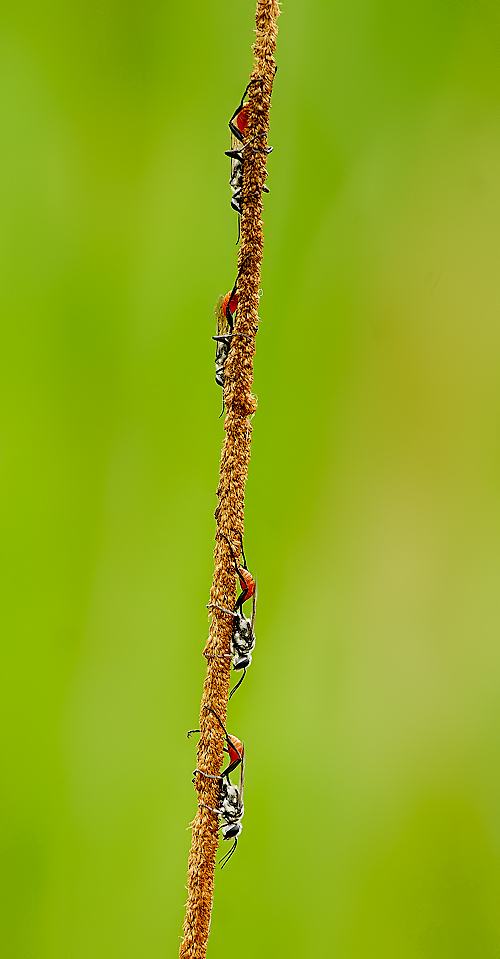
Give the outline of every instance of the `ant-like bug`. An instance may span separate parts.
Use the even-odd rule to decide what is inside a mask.
[[[256,587],[256,582],[252,575],[247,568],[245,555],[243,545],[243,538],[240,531],[241,551],[241,555],[243,559],[243,566],[239,567],[229,539],[223,532],[221,534],[228,544],[235,567],[239,578],[242,591],[236,602],[234,612],[241,610],[243,603],[254,595]]]
[[[209,710],[217,719],[225,734],[229,752],[231,746],[238,755],[238,759],[219,776],[209,776],[219,780],[219,795],[217,809],[200,802],[199,806],[206,808],[215,813],[223,820],[221,827],[224,840],[235,839],[230,851],[220,861],[221,869],[225,866],[236,849],[238,838],[242,830],[241,820],[244,813],[243,797],[245,756],[244,747],[236,737],[229,737],[226,729],[217,713],[210,707],[205,706],[204,709]],[[229,770],[241,764],[240,783],[239,787],[229,781]],[[235,741],[239,744],[240,749],[236,748]]]
[[[232,290],[224,296],[221,294],[218,299],[215,309],[215,313],[217,321],[217,334],[211,338],[216,341],[215,370],[215,378],[216,382],[220,387],[224,387],[224,367],[229,351],[233,334],[234,324],[234,315],[237,309],[238,304],[237,285],[237,280]]]
[[[249,620],[241,610],[232,611],[217,604],[207,604],[207,608],[217,608],[233,617],[233,627],[231,641],[231,654],[223,654],[223,658],[231,658],[233,670],[243,670],[243,674],[237,683],[230,692],[229,700],[241,684],[252,661],[252,653],[254,649],[256,640],[254,630],[257,592],[256,588],[253,594],[252,616]],[[208,658],[211,654],[205,654]]]
[[[230,698],[241,684],[246,675],[246,671],[252,661],[252,653],[255,646],[255,638],[254,627],[256,607],[257,590],[255,580],[246,567],[246,560],[243,548],[243,540],[241,536],[241,550],[244,566],[239,568],[230,543],[225,534],[221,534],[228,543],[242,587],[242,592],[239,596],[233,611],[213,603],[208,604],[207,608],[217,608],[233,617],[233,627],[231,641],[231,654],[222,654],[222,658],[232,658],[232,665],[234,670],[243,669],[243,674],[231,691],[229,697]],[[246,618],[242,610],[242,605],[249,597],[253,597],[252,614],[251,619]],[[211,654],[205,654],[209,659]]]
[[[226,745],[223,750],[229,754],[229,765],[218,775],[209,774],[197,768],[193,771],[193,775],[198,772],[206,778],[217,779],[228,778],[230,773],[242,762],[243,746],[240,740],[234,736],[228,735],[217,713],[210,706],[204,706],[203,709],[211,712],[216,718],[224,731],[226,739]],[[187,738],[190,738],[193,733],[201,733],[200,729],[190,729],[187,733]]]
[[[217,319],[217,335],[211,337],[217,342],[215,361],[215,377],[217,385],[224,387],[224,367],[229,352],[232,336],[239,335],[234,333],[234,316],[238,307],[238,299],[237,286],[240,275],[249,257],[247,255],[242,262],[233,288],[224,296],[220,294],[214,311]],[[244,336],[248,339],[253,339],[248,334],[238,334]]]
[[[243,178],[244,151],[245,145],[244,141],[248,124],[248,112],[249,102],[244,102],[247,93],[254,79],[247,86],[241,99],[240,103],[229,120],[229,126],[231,133],[231,149],[224,152],[231,160],[231,167],[230,184],[232,193],[231,206],[240,216],[242,211],[241,207]],[[256,152],[262,152],[268,154],[273,151],[273,146],[259,149],[251,147]],[[264,185],[263,191],[268,193],[269,189]],[[238,241],[239,239],[239,227],[238,229]]]

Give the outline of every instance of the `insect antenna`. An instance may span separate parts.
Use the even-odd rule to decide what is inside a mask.
[[[236,685],[233,688],[230,692],[229,696],[229,700],[230,700],[232,696],[239,686],[240,686],[244,679],[246,675],[246,668],[245,669],[244,667],[243,674]]]
[[[235,850],[238,842],[237,837],[236,837],[233,845],[230,850],[219,862],[221,869],[225,866],[231,857]]]

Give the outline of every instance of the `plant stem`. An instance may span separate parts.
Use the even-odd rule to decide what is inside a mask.
[[[257,0],[256,19],[255,63],[249,90],[249,119],[244,151],[241,232],[238,266],[242,268],[238,283],[238,305],[234,332],[245,335],[234,336],[224,370],[225,432],[221,455],[218,503],[215,513],[217,523],[213,580],[209,602],[231,609],[235,606],[237,581],[232,557],[223,533],[229,538],[235,555],[240,555],[240,536],[244,531],[244,495],[249,463],[252,426],[250,420],[257,408],[256,398],[251,393],[258,313],[263,243],[262,214],[262,193],[266,177],[266,153],[270,100],[276,68],[274,58],[279,10],[278,0]],[[188,864],[188,898],[183,928],[184,936],[180,948],[180,959],[205,959],[213,898],[214,875],[219,826],[218,816],[204,806],[217,807],[219,786],[217,779],[210,779],[198,773],[195,778],[199,806],[193,822],[192,841]],[[230,653],[233,620],[229,615],[214,608],[206,648],[207,670],[201,703],[200,726],[201,733],[197,756],[197,768],[216,776],[222,768],[224,736],[215,716],[203,707],[210,706],[226,722],[230,678],[231,658],[218,658]]]

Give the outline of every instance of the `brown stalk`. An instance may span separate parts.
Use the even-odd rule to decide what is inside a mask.
[[[243,266],[238,283],[238,302],[235,331],[244,335],[234,336],[224,370],[225,432],[221,457],[217,507],[215,513],[217,528],[214,555],[215,564],[210,602],[232,610],[236,601],[237,579],[231,554],[222,533],[227,534],[236,557],[240,551],[240,536],[244,531],[244,495],[249,463],[252,426],[250,420],[257,408],[257,402],[251,391],[253,378],[253,360],[258,322],[259,294],[263,248],[262,193],[266,177],[266,153],[270,100],[276,68],[274,58],[279,10],[278,0],[257,0],[256,17],[255,65],[250,78],[248,135],[245,140],[241,226],[241,241],[237,267]],[[192,841],[188,864],[188,897],[183,928],[184,936],[180,948],[180,959],[205,959],[213,898],[215,861],[219,831],[218,815],[199,804],[193,823]],[[211,706],[225,724],[230,682],[230,653],[232,618],[226,613],[213,608],[209,635],[204,652],[207,656],[207,670],[201,703],[200,724],[201,733],[197,756],[197,768],[216,776],[222,768],[224,736],[215,716],[203,707]],[[194,778],[199,802],[215,809],[218,799],[218,781],[197,773]]]

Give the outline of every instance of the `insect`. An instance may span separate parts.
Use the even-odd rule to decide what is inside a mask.
[[[236,849],[238,838],[242,830],[241,820],[244,813],[243,797],[245,757],[244,746],[236,737],[229,737],[225,728],[216,712],[210,707],[203,707],[213,713],[224,731],[229,750],[229,741],[233,740],[232,745],[238,754],[238,760],[233,762],[232,769],[241,764],[240,779],[239,787],[229,781],[229,769],[220,775],[219,779],[219,793],[217,809],[200,802],[199,805],[210,810],[218,815],[223,820],[221,825],[223,840],[235,840],[230,850],[220,861],[221,869],[225,866]],[[241,750],[235,748],[235,739],[241,748]]]
[[[241,610],[243,603],[254,595],[256,587],[256,582],[252,575],[248,570],[246,564],[246,560],[243,545],[243,538],[240,531],[241,553],[243,560],[243,566],[239,567],[230,542],[227,536],[223,532],[221,534],[227,542],[231,553],[240,582],[242,591],[236,602],[234,612]]]
[[[232,193],[231,206],[240,216],[242,211],[241,205],[243,180],[244,148],[244,142],[249,119],[248,115],[249,101],[245,102],[245,97],[252,82],[251,81],[246,88],[239,104],[230,119],[229,124],[231,135],[231,149],[224,152],[231,160],[230,184]],[[268,154],[273,151],[273,147],[267,147],[261,150],[254,148],[256,152],[263,152]],[[265,185],[263,191],[269,193],[268,189]]]
[[[252,661],[252,654],[256,641],[254,628],[257,592],[256,587],[253,594],[252,619],[247,618],[240,609],[232,611],[217,604],[208,604],[207,608],[215,607],[225,612],[233,617],[233,627],[231,641],[231,652],[232,666],[235,671],[243,669],[243,674],[230,692],[229,699],[241,684]]]
[[[234,315],[237,309],[238,302],[237,285],[238,279],[237,279],[232,290],[224,296],[220,295],[215,308],[215,313],[217,320],[217,335],[212,337],[216,342],[215,371],[215,378],[217,385],[224,387],[224,367],[229,351],[233,334],[234,324]]]
[[[237,286],[242,271],[249,258],[248,254],[242,261],[233,288],[224,296],[220,294],[214,311],[217,319],[217,335],[212,337],[216,342],[215,371],[215,377],[217,385],[224,387],[224,368],[231,344],[231,340],[234,335],[241,335],[250,340],[253,338],[248,334],[234,334],[234,317],[238,307],[238,299]]]
[[[241,821],[244,814],[243,794],[244,784],[244,773],[245,755],[243,749],[241,765],[240,782],[239,788],[227,780],[222,780],[220,785],[219,802],[218,808],[207,807],[218,814],[223,819],[222,828],[223,840],[235,839],[232,847],[219,863],[222,869],[226,865],[237,847],[238,838],[242,831],[242,825]]]
[[[255,646],[255,637],[254,628],[256,607],[257,589],[255,580],[246,567],[246,560],[243,547],[243,540],[240,532],[243,567],[239,567],[227,536],[222,535],[228,543],[242,589],[233,611],[214,603],[207,604],[207,608],[217,608],[233,617],[233,627],[231,639],[231,654],[205,654],[207,658],[231,658],[234,671],[243,669],[243,674],[231,691],[229,699],[244,680],[246,674],[246,670],[252,662],[252,653]],[[252,614],[250,619],[245,616],[242,609],[242,604],[249,598],[253,598]]]
[[[193,770],[193,775],[197,772],[204,776],[205,778],[218,779],[228,778],[230,773],[242,762],[243,746],[240,740],[236,737],[228,734],[217,713],[210,707],[204,705],[204,709],[213,713],[225,733],[226,743],[223,750],[229,754],[229,765],[218,775],[209,774],[199,769]],[[187,739],[194,733],[199,733],[200,729],[192,729],[187,732]]]

